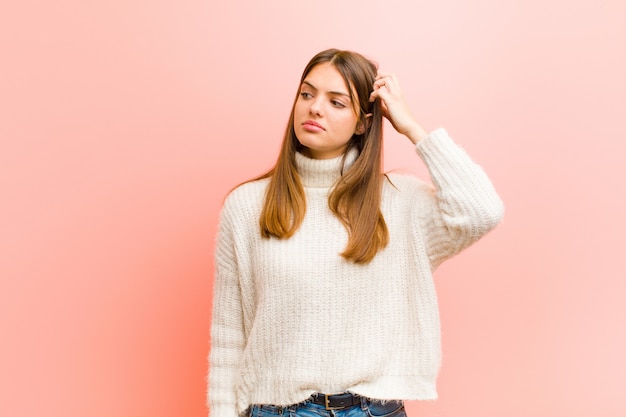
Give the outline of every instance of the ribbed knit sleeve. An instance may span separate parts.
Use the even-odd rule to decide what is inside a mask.
[[[480,166],[473,162],[461,147],[455,144],[444,129],[440,128],[434,131],[426,138],[416,145],[417,152],[424,161],[429,171],[435,190],[433,213],[427,247],[428,254],[432,266],[436,267],[446,259],[458,253],[483,236],[498,224],[503,217],[504,207],[490,180]]]
[[[231,206],[225,204],[220,217],[220,222],[215,253],[215,279],[212,318],[208,400],[209,412],[212,417],[237,417],[236,404],[236,385],[237,371],[244,345],[244,331],[242,305],[235,245],[234,226],[234,217]]]

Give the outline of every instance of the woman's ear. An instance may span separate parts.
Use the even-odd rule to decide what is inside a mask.
[[[358,136],[364,133],[366,129],[370,127],[371,121],[372,113],[369,113],[365,115],[364,119],[361,120],[357,123],[357,127],[355,132]]]

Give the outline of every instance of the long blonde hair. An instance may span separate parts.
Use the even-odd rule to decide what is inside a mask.
[[[341,254],[345,259],[358,263],[369,263],[377,253],[387,245],[389,238],[388,230],[380,208],[383,177],[382,169],[382,111],[379,99],[372,103],[369,100],[377,72],[377,65],[355,52],[330,49],[316,54],[307,65],[300,80],[301,84],[312,69],[319,64],[327,62],[334,66],[342,76],[349,90],[352,102],[365,129],[362,134],[354,134],[348,143],[346,153],[356,147],[359,156],[335,185],[329,197],[329,207],[349,232],[347,246]],[[303,148],[296,136],[294,129],[294,102],[278,159],[271,171],[255,179],[270,178],[260,219],[261,235],[266,238],[274,237],[287,240],[298,230],[304,218],[306,210],[306,200],[303,186],[298,173],[295,154]]]

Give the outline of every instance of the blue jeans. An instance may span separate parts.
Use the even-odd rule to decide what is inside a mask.
[[[337,409],[333,410],[326,410],[325,406],[308,402],[288,406],[258,405],[251,406],[247,413],[247,417],[406,417],[406,414],[403,402],[399,401],[389,401],[383,402],[376,400],[369,400],[361,397],[361,403],[348,408]]]

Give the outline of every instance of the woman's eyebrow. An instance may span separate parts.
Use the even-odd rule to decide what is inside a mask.
[[[329,94],[338,95],[349,97],[351,96],[347,93],[338,91],[329,91]],[[317,91],[318,90],[314,85],[309,82],[305,80],[302,84],[306,84],[307,85],[313,89]]]

